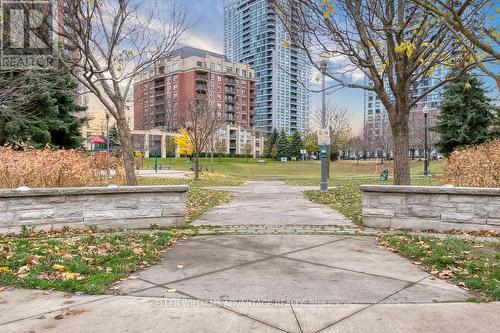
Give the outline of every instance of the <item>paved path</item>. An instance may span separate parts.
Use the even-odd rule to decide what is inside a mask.
[[[310,189],[318,189],[318,186],[286,186],[284,182],[276,181],[271,182],[261,181],[246,182],[246,186],[234,187],[213,187],[212,189],[235,191],[234,198],[230,203],[209,212],[196,221],[193,225],[212,225],[217,226],[228,225],[339,225],[355,227],[350,220],[327,206],[313,203],[304,197],[302,191]]]
[[[311,203],[304,198],[299,187],[286,187],[283,183],[250,182],[246,187],[230,188],[237,193],[233,201],[206,214],[195,223],[209,230],[215,226],[231,230],[236,235],[210,235],[193,237],[182,241],[168,250],[159,264],[137,273],[117,286],[121,296],[80,296],[24,290],[7,290],[0,293],[0,332],[93,332],[97,331],[160,332],[407,332],[418,331],[465,332],[493,332],[500,326],[500,304],[452,303],[465,301],[472,293],[433,277],[403,258],[376,245],[376,237],[355,235],[357,228],[347,219],[329,208]],[[309,234],[293,234],[277,235],[276,231],[307,230]],[[353,230],[346,234],[321,234],[320,230]],[[54,319],[61,314],[63,319]]]

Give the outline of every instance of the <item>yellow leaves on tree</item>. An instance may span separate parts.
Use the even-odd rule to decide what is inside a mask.
[[[399,53],[405,53],[408,58],[411,57],[415,49],[415,45],[412,42],[404,41],[395,47],[395,51]]]
[[[323,14],[323,19],[327,21],[334,12],[334,7],[331,1],[327,0],[323,0],[322,2],[322,6],[325,7],[326,7],[326,9]]]
[[[194,148],[192,144],[191,140],[189,136],[188,130],[184,128],[181,128],[178,133],[182,134],[174,139],[174,140],[177,145],[179,148],[179,153],[182,155],[191,155],[193,152]]]
[[[468,90],[472,88],[472,85],[468,82],[467,81],[464,85],[464,87],[467,91]]]
[[[289,48],[290,46],[290,44],[288,40],[284,40],[282,43],[282,46],[285,48]]]

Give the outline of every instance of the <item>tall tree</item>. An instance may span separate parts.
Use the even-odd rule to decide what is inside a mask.
[[[497,108],[491,104],[491,100],[487,97],[482,86],[482,82],[475,76],[467,76],[467,77],[447,85],[444,90],[440,113],[434,130],[439,133],[440,137],[436,145],[441,153],[448,157],[455,149],[469,145],[481,144],[490,138],[488,131],[494,117],[494,113]]]
[[[375,92],[387,111],[394,142],[395,163],[394,168],[394,184],[410,184],[409,145],[409,112],[430,93],[460,76],[474,64],[467,49],[455,43],[456,36],[452,34],[444,23],[410,1],[376,0],[274,0],[276,12],[291,39],[290,44],[305,51],[310,61],[318,70],[323,69],[319,55],[334,59],[326,65],[325,74],[335,82],[326,89],[338,89],[344,87],[357,88]],[[416,89],[422,86],[423,81],[431,84],[425,89]],[[446,77],[438,70],[441,66],[445,68]],[[364,75],[369,81],[361,80]],[[474,24],[471,19],[467,24]]]
[[[110,148],[117,148],[121,146],[120,143],[118,131],[116,125],[113,125],[109,130],[109,142]]]
[[[303,147],[303,142],[300,133],[301,132],[295,131],[290,135],[289,141],[288,154],[288,156],[298,158],[301,156],[300,151]]]
[[[201,152],[208,148],[208,144],[214,137],[224,123],[224,117],[219,113],[211,109],[206,98],[198,98],[194,99],[187,99],[180,102],[180,106],[186,112],[182,112],[179,119],[181,124],[187,131],[193,150],[195,162],[195,180],[199,180],[200,165],[199,160]]]
[[[272,133],[268,135],[266,141],[265,139],[266,148],[265,150],[268,157],[272,157],[271,155],[272,147],[275,146],[278,140],[279,136],[277,129],[274,129]]]
[[[318,140],[318,136],[316,132],[310,132],[304,139],[304,147],[309,155],[313,153],[315,153],[319,151]]]
[[[0,91],[8,90],[21,81],[24,84],[11,91],[12,95],[4,103],[0,109],[0,145],[22,143],[26,143],[34,147],[41,147],[47,145],[59,148],[81,148],[83,141],[81,134],[81,128],[86,119],[77,115],[86,109],[76,103],[76,90],[77,84],[68,71],[61,68],[57,69],[32,70],[9,72],[4,71],[0,72]]]
[[[288,157],[288,139],[286,134],[283,129],[279,134],[278,141],[277,139],[276,146],[277,150],[278,158],[287,157]]]
[[[169,54],[186,28],[186,12],[178,1],[167,1],[163,11],[156,7],[142,6],[142,1],[134,0],[94,0],[90,1],[70,0],[58,0],[60,20],[55,20],[56,24],[52,31],[66,43],[71,53],[67,63],[81,84],[97,98],[116,121],[123,153],[127,181],[127,185],[137,185],[134,164],[132,139],[126,113],[127,102],[130,97],[134,79],[146,69],[150,68]]]

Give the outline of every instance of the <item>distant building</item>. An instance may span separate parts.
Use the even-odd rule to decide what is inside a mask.
[[[222,114],[228,125],[246,128],[252,128],[254,121],[253,113],[254,109],[255,83],[253,69],[248,65],[229,61],[223,55],[190,47],[183,47],[173,52],[169,57],[158,63],[152,68],[146,70],[137,77],[134,84],[134,129],[139,130],[147,130],[155,128],[160,128],[171,131],[179,130],[179,115],[188,110],[183,110],[181,100],[186,99],[205,98],[211,109]]]
[[[385,108],[375,92],[364,90],[364,128],[363,133],[368,147],[370,147],[367,153],[371,157],[381,157],[383,153],[392,150],[392,137],[387,110]],[[423,112],[424,108],[427,108],[431,125],[435,122],[439,114],[442,98],[441,96],[443,87],[439,87],[430,93],[420,101],[417,104],[410,112],[409,122],[410,130],[410,152],[412,156],[422,156],[423,152],[423,125],[424,127]],[[420,96],[422,92],[437,84],[447,75],[447,71],[445,67],[439,66],[432,77],[422,81],[415,91],[415,95]],[[386,89],[392,97],[389,88]]]
[[[226,56],[231,60],[248,64],[254,68],[257,81],[256,88],[255,124],[257,128],[270,132],[274,129],[283,130],[288,133],[297,130],[302,132],[306,130],[308,126],[310,107],[310,93],[307,88],[310,80],[310,69],[305,52],[291,45],[286,32],[273,10],[271,0],[224,0],[224,44]]]
[[[247,144],[252,146],[252,155],[258,157],[263,155],[264,134],[257,130],[253,129],[254,122],[255,84],[254,71],[249,65],[230,61],[223,55],[191,47],[182,47],[150,69],[146,70],[137,77],[134,83],[134,130],[138,131],[161,130],[172,132],[178,131],[181,126],[179,119],[180,115],[188,110],[183,109],[182,99],[206,99],[210,109],[223,115],[226,123],[216,136],[219,141],[224,142],[226,149],[225,154],[236,155],[243,155]],[[161,136],[157,135],[148,139],[147,149],[151,151],[161,148]]]
[[[246,155],[246,148],[247,146],[251,147],[251,155],[256,158],[264,157],[264,152],[265,132],[261,130],[253,130],[245,129],[240,126],[232,126],[228,125],[218,131],[218,139],[226,148],[226,153],[232,156],[241,155]]]

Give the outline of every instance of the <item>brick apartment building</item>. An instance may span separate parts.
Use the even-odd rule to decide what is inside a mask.
[[[152,68],[146,70],[138,76],[134,83],[134,130],[143,130],[160,129],[171,132],[176,131],[181,127],[179,123],[179,115],[186,112],[183,100],[193,100],[199,98],[205,98],[210,108],[215,112],[219,112],[223,115],[226,122],[226,127],[220,131],[220,139],[225,140],[228,148],[227,153],[232,155],[241,154],[243,150],[240,144],[252,144],[254,157],[262,155],[263,145],[260,141],[264,134],[254,130],[255,81],[253,69],[248,65],[230,61],[223,55],[187,46],[174,51],[171,56],[158,63]],[[249,137],[242,143],[240,137]],[[253,142],[257,142],[258,148]]]
[[[181,109],[183,103],[178,102],[183,99],[206,98],[210,107],[215,112],[221,112],[224,116],[228,125],[250,128],[254,125],[253,115],[255,82],[253,70],[247,65],[228,61],[225,56],[215,53],[190,47],[182,47],[174,52],[162,62],[143,72],[137,79],[134,85],[134,126],[136,130],[146,130],[154,128],[161,128],[171,131],[178,130],[180,126],[177,115],[188,111]]]

